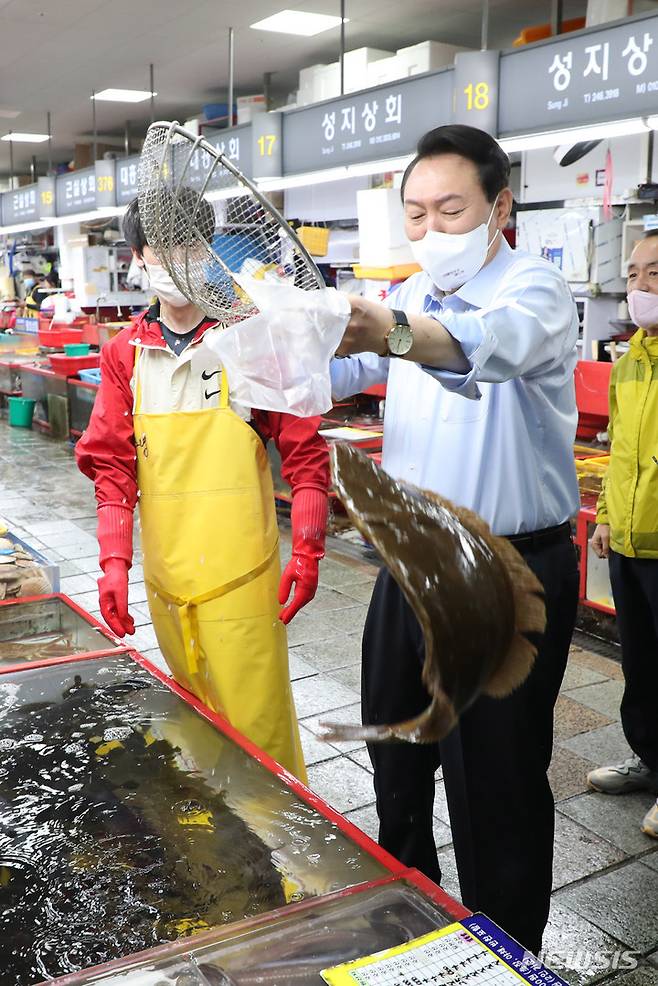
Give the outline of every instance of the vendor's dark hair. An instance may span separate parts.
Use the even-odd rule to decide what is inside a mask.
[[[510,162],[507,155],[491,135],[477,128],[459,124],[452,124],[436,128],[426,133],[418,142],[416,156],[404,171],[401,187],[401,194],[404,202],[404,192],[407,181],[415,166],[422,160],[447,154],[456,154],[472,162],[477,167],[482,188],[489,202],[493,202],[498,194],[509,185],[510,175]]]
[[[179,215],[194,215],[194,223],[208,243],[211,241],[214,234],[216,223],[213,206],[192,189],[184,188],[177,193],[177,199],[174,207]],[[123,218],[122,226],[125,242],[141,256],[144,249],[148,244],[141,220],[138,198],[134,198],[130,203]],[[158,193],[161,199],[160,208],[166,215],[169,211],[166,202],[161,201],[171,194],[166,190],[160,190]],[[181,229],[181,236],[185,235],[183,231],[184,223],[176,223],[175,227]]]

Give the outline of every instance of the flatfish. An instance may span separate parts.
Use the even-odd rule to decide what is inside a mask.
[[[502,698],[522,684],[532,669],[537,647],[525,634],[540,634],[545,628],[545,608],[541,584],[509,541],[493,534],[484,519],[438,495],[394,480],[367,456],[347,444],[337,444],[330,449],[334,484],[353,524],[377,550],[416,614],[424,634],[425,652],[422,679],[432,701],[420,716],[398,724],[358,726],[324,723],[326,741],[361,739],[368,741],[401,740],[416,743],[433,742],[447,735],[457,722],[460,714],[481,694]]]

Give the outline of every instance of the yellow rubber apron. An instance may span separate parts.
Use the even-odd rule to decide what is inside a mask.
[[[277,591],[280,577],[278,534],[271,474],[265,448],[257,433],[229,408],[227,373],[222,372],[219,407],[199,411],[152,414],[141,412],[141,347],[136,347],[134,429],[137,452],[137,472],[145,579],[149,606],[160,649],[176,681],[229,720],[231,724],[305,783],[306,776],[289,676],[286,631],[278,617]]]

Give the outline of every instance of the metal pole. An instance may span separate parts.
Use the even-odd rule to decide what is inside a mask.
[[[490,0],[482,0],[481,34],[481,50],[486,51],[488,48],[489,24]]]
[[[152,62],[149,67],[149,84],[151,96],[150,101],[150,105],[151,123],[155,122],[155,101],[154,78],[154,66]]]
[[[563,9],[563,0],[551,0],[551,34],[555,36],[562,33]]]
[[[228,121],[228,126],[233,127],[234,79],[234,31],[233,27],[229,27],[228,32]]]
[[[125,120],[124,137],[124,153],[127,158],[130,153],[130,120]]]
[[[96,107],[95,90],[92,94],[93,118],[93,163],[95,163],[97,156],[97,130],[96,111]]]
[[[271,100],[271,86],[272,72],[265,72],[263,75],[263,92],[265,100],[265,104],[266,110],[270,110]]]
[[[14,165],[13,144],[13,140],[9,139],[10,163],[10,187],[13,192],[15,187],[14,176]],[[9,135],[11,139],[13,131],[10,131]]]
[[[48,174],[51,174],[52,170],[52,137],[51,118],[51,114],[49,110],[47,113],[47,122],[48,144]]]
[[[340,0],[340,16],[341,20],[340,27],[340,54],[339,58],[340,66],[340,92],[341,96],[344,95],[345,88],[344,85],[344,66],[345,44],[345,0]]]

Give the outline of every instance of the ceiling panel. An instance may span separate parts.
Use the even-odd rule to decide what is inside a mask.
[[[0,32],[3,54],[0,64],[1,105],[23,110],[14,121],[0,120],[0,130],[44,130],[47,110],[52,112],[55,160],[65,160],[71,157],[76,135],[89,133],[92,124],[91,91],[109,86],[148,88],[148,64],[154,62],[158,114],[184,119],[206,103],[226,99],[228,25],[235,27],[236,95],[262,91],[264,72],[271,72],[273,90],[283,98],[295,88],[300,67],[338,59],[339,35],[338,29],[307,39],[250,30],[249,24],[287,6],[310,11],[335,12],[337,0],[186,0],[58,0],[0,0]],[[479,48],[482,0],[369,0],[346,0],[349,22],[346,26],[347,50],[365,45],[392,50],[427,39]],[[551,0],[491,0],[490,46],[507,47],[522,27],[548,20]],[[135,134],[145,128],[150,116],[149,102],[137,105],[98,103],[97,116],[99,132],[122,133],[125,119],[130,117]],[[48,159],[44,145],[15,145],[15,161],[26,171],[33,151],[42,164]],[[565,17],[584,12],[587,0],[565,0]],[[8,172],[8,144],[0,143],[0,174]]]

